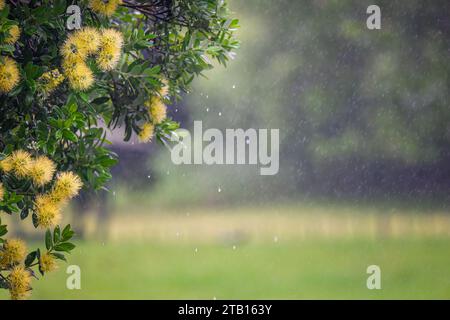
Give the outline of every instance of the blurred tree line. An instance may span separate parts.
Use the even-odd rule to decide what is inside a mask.
[[[167,153],[163,152],[157,165],[163,176],[170,170],[184,173],[167,175],[165,184],[160,190],[186,198],[197,199],[208,197],[247,202],[251,198],[291,198],[295,199],[302,195],[385,199],[422,196],[442,200],[447,199],[450,183],[450,108],[449,104],[450,34],[450,3],[444,0],[428,1],[376,1],[382,12],[382,30],[368,30],[366,23],[368,17],[367,8],[373,1],[341,0],[337,1],[315,0],[263,0],[231,1],[231,8],[241,20],[239,35],[242,45],[235,62],[227,72],[222,69],[207,72],[208,80],[197,82],[195,91],[184,106],[174,106],[171,111],[175,117],[188,108],[191,118],[181,123],[184,128],[191,126],[193,120],[204,120],[204,127],[227,128],[280,128],[280,174],[275,177],[258,177],[257,172],[243,168],[174,168],[167,164]],[[181,196],[178,190],[185,185]]]

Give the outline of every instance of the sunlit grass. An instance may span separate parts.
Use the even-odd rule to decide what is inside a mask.
[[[404,211],[389,211],[387,215],[376,209],[320,206],[290,206],[231,209],[184,209],[168,211],[154,208],[130,210],[125,214],[115,214],[108,225],[103,224],[108,230],[108,240],[96,240],[101,236],[91,231],[89,241],[74,240],[78,247],[69,258],[69,264],[80,265],[82,273],[82,290],[66,290],[66,264],[62,264],[59,270],[40,281],[35,281],[33,299],[284,299],[302,299],[329,298],[333,299],[436,298],[450,298],[450,256],[447,251],[450,246],[450,218],[441,211],[433,211],[426,214]],[[380,265],[382,272],[382,290],[371,291],[366,288],[366,270],[369,265]],[[6,293],[1,289],[0,298],[7,298]]]
[[[70,264],[80,265],[82,272],[82,290],[66,290],[66,265],[62,265],[56,273],[48,275],[45,280],[35,282],[34,299],[41,299],[240,299],[302,299],[325,298],[341,299],[345,298],[360,299],[402,298],[450,298],[450,272],[449,239],[419,240],[392,240],[374,241],[361,239],[345,240],[324,240],[285,242],[280,238],[277,242],[263,243],[250,243],[246,245],[212,245],[146,243],[119,243],[105,244],[93,242],[82,243],[70,258]],[[380,265],[382,272],[382,290],[369,291],[366,287],[366,267],[373,264]],[[0,298],[7,297],[2,291]]]

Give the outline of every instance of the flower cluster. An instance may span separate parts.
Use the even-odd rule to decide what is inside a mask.
[[[54,69],[54,70],[46,72],[39,78],[39,82],[41,83],[43,91],[47,94],[49,94],[55,90],[64,80],[65,79],[64,75],[62,75],[58,69]]]
[[[97,66],[104,71],[109,71],[115,68],[119,61],[123,44],[123,37],[121,33],[114,29],[110,29],[98,30],[92,27],[86,27],[69,35],[61,49],[63,60],[62,64],[65,76],[66,76],[72,89],[82,91],[89,89],[95,83],[94,75],[87,63],[88,57],[95,55]]]
[[[71,172],[57,172],[57,168],[54,162],[46,156],[41,155],[33,157],[29,152],[22,150],[16,150],[0,161],[0,170],[6,176],[11,176],[17,179],[30,181],[38,194],[33,194],[34,204],[32,209],[34,213],[33,223],[42,228],[54,227],[59,230],[58,223],[61,217],[61,209],[67,202],[78,194],[82,186],[81,179],[75,174]],[[28,297],[31,291],[32,265],[26,262],[28,260],[26,244],[21,239],[6,239],[0,249],[0,271],[8,271],[9,275],[0,280],[6,281],[12,299],[24,299]],[[39,271],[43,274],[54,270],[58,267],[56,261],[58,257],[57,253],[53,253],[52,250],[63,250],[60,248],[47,246],[47,252],[41,254],[39,250],[32,253],[38,259]],[[10,195],[8,188],[8,184],[0,183],[0,202]],[[63,240],[69,239],[72,233],[69,227],[66,231]],[[60,239],[60,231],[56,237]],[[5,227],[0,224],[0,228]]]
[[[50,192],[43,194],[37,196],[35,201],[38,224],[41,228],[46,228],[56,226],[60,220],[62,207],[71,199],[77,195],[82,186],[81,180],[78,176],[71,172],[63,172],[58,174],[54,185]]]
[[[18,67],[16,61],[9,57],[4,56],[0,56],[0,93],[7,93],[11,91],[16,87],[20,80],[20,75]]]
[[[154,134],[155,125],[161,124],[167,117],[167,107],[164,102],[164,98],[169,94],[169,87],[167,81],[163,79],[163,85],[159,92],[159,96],[157,95],[151,97],[144,104],[150,117],[150,121],[145,123],[141,126],[141,130],[138,136],[139,140],[144,143],[151,142],[153,138]]]
[[[18,66],[16,61],[9,57],[5,56],[0,56],[0,93],[7,93],[13,90],[18,84],[20,80],[20,74]],[[21,32],[19,26],[14,24],[7,29],[4,39],[4,44],[13,45],[19,40]],[[5,7],[5,0],[0,0],[0,10],[3,10]]]
[[[47,252],[48,253],[45,253],[40,256],[39,263],[42,271],[46,273],[49,272],[56,270],[58,267],[58,266],[53,255],[52,254]]]
[[[27,249],[25,243],[19,239],[11,239],[4,242],[3,246],[0,249],[0,270],[10,270],[10,273],[8,277],[7,276],[11,298],[15,300],[19,300],[27,298],[31,289],[30,285],[31,283],[31,274],[22,264],[26,256]]]
[[[16,25],[14,25],[10,27],[8,35],[5,40],[6,43],[12,45],[16,43],[20,37],[21,32],[19,27]]]
[[[2,250],[0,252],[0,268],[5,269],[21,262],[25,259],[26,253],[27,251],[25,243],[19,239],[10,239],[4,243]]]
[[[123,2],[120,0],[90,0],[89,3],[90,8],[95,12],[104,16],[109,17],[113,15],[116,11],[118,7]]]
[[[16,265],[12,270],[8,277],[8,281],[10,285],[10,291],[11,299],[16,300],[21,300],[25,299],[30,295],[31,291],[31,284],[32,276],[30,270],[21,265]]]
[[[41,228],[55,227],[61,218],[61,209],[68,201],[77,195],[82,186],[81,179],[75,174],[71,172],[59,172],[52,186],[48,192],[40,194],[35,197],[35,207],[38,224]],[[25,179],[30,179],[33,184],[38,187],[43,187],[52,182],[56,171],[56,166],[54,162],[45,156],[38,156],[34,158],[27,152],[23,150],[17,150],[0,162],[0,168],[3,172],[14,175],[18,178]]]

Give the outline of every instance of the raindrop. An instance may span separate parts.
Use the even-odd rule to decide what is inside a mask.
[[[275,236],[274,239],[273,239],[276,244],[278,241],[278,236]]]
[[[222,191],[221,187],[218,187],[218,192],[220,193]]]

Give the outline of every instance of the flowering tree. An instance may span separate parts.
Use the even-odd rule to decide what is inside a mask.
[[[148,1],[118,0],[57,1],[47,0],[0,0],[0,214],[17,215],[23,220],[45,231],[45,248],[28,251],[24,240],[7,237],[7,226],[0,221],[0,288],[9,290],[12,299],[23,299],[30,295],[32,279],[51,271],[57,267],[57,260],[66,260],[65,254],[76,248],[70,241],[74,233],[69,225],[60,226],[61,217],[69,200],[76,196],[81,188],[102,189],[110,177],[109,169],[117,162],[116,156],[105,147],[105,128],[124,128],[124,141],[136,134],[141,142],[164,141],[179,125],[166,116],[166,105],[189,89],[189,85],[195,76],[212,67],[213,59],[225,65],[239,45],[233,34],[239,22],[231,18],[225,0],[154,0]],[[71,31],[67,29],[69,19],[81,19],[80,28]],[[72,16],[67,7],[79,9],[80,16]]]

